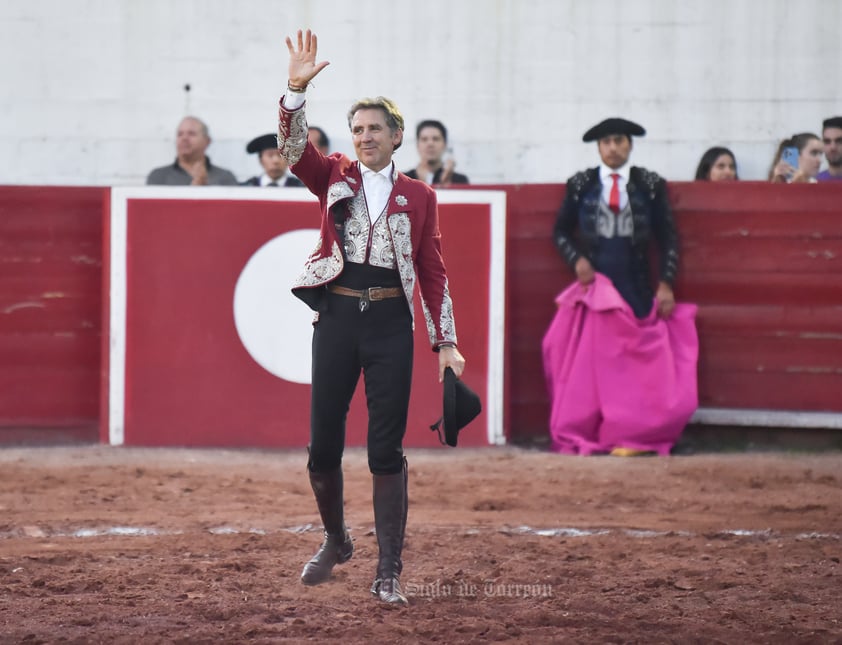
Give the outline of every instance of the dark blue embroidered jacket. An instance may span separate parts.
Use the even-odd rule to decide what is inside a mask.
[[[665,180],[656,173],[639,167],[631,167],[627,188],[633,223],[629,272],[631,279],[642,300],[651,303],[654,293],[649,262],[650,242],[653,238],[657,244],[659,263],[658,279],[672,286],[676,277],[678,265],[678,237],[667,196]],[[598,219],[602,189],[598,168],[591,168],[575,175],[568,180],[565,198],[558,213],[554,228],[554,239],[563,259],[575,271],[576,260],[585,256],[597,271],[601,271],[595,260],[599,250]]]

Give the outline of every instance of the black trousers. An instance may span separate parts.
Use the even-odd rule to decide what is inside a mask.
[[[314,472],[326,472],[340,468],[344,449],[347,414],[361,371],[364,377],[368,414],[367,448],[369,469],[373,474],[386,475],[402,472],[403,463],[402,441],[406,430],[413,364],[413,340],[411,316],[405,298],[398,297],[372,302],[366,312],[360,312],[358,299],[328,292],[327,311],[321,313],[314,327],[312,351],[312,383],[309,469]]]

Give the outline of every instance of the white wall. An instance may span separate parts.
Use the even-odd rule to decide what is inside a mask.
[[[320,58],[332,61],[309,93],[308,120],[327,129],[336,150],[352,152],[344,114],[356,97],[383,94],[397,100],[409,125],[407,141],[396,157],[400,170],[415,165],[414,124],[424,118],[439,118],[448,125],[459,168],[475,182],[556,182],[597,161],[595,144],[582,144],[581,133],[605,116],[622,115],[643,123],[650,135],[636,142],[633,160],[677,181],[691,178],[700,155],[709,145],[724,144],[735,150],[743,179],[763,178],[778,138],[800,131],[819,131],[822,118],[842,112],[842,0],[425,0],[4,0],[0,6],[0,184],[142,184],[149,170],[174,159],[174,129],[183,114],[194,113],[209,123],[213,140],[209,155],[243,179],[257,173],[257,160],[243,151],[251,137],[275,130],[278,95],[285,86],[287,54],[283,38],[300,26],[313,28],[320,36]]]

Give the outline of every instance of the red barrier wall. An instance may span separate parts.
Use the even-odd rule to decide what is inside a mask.
[[[682,256],[676,298],[699,304],[697,323],[700,337],[699,388],[700,406],[781,410],[842,412],[842,185],[776,185],[748,182],[717,184],[699,182],[671,184],[670,195],[682,241]],[[541,368],[540,341],[553,315],[553,297],[574,278],[552,244],[551,229],[565,190],[561,185],[500,186],[508,192],[507,308],[510,392],[508,408],[513,440],[544,436],[549,407]]]
[[[99,416],[99,403],[102,255],[102,207],[109,190],[105,188],[0,186],[0,394],[0,443],[75,440],[96,441]]]
[[[740,181],[734,184],[674,183],[669,188],[682,238],[683,256],[676,296],[699,304],[700,365],[699,370],[700,403],[704,406],[842,412],[842,186],[823,185],[780,186]],[[0,423],[0,443],[34,439],[20,428],[42,428],[45,441],[59,441],[69,436],[96,441],[99,412],[100,370],[102,209],[108,188],[0,187]],[[488,187],[507,191],[507,386],[506,427],[510,441],[545,436],[548,407],[540,360],[540,340],[553,314],[553,298],[572,278],[552,245],[551,228],[565,188],[562,184]]]

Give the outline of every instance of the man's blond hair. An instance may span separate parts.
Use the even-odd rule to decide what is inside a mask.
[[[349,128],[351,128],[353,116],[361,109],[378,109],[384,112],[387,125],[393,134],[396,130],[404,131],[404,119],[396,103],[390,99],[382,96],[372,98],[363,98],[354,103],[351,107],[348,113],[348,120]],[[395,147],[394,150],[398,149],[402,143],[402,139]]]

